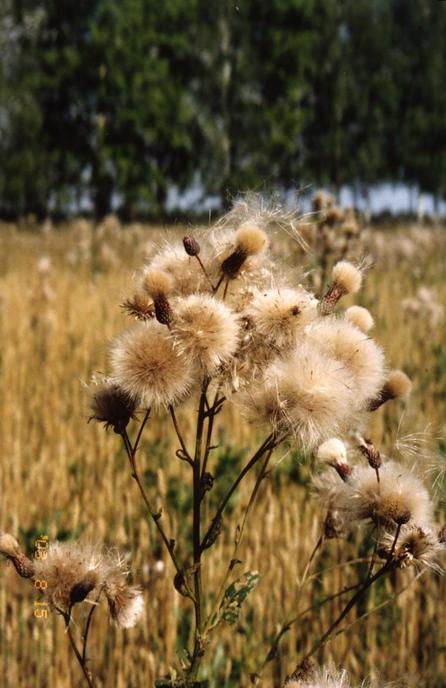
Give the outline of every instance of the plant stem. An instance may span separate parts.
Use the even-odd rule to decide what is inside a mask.
[[[251,494],[241,525],[237,529],[234,547],[231,559],[221,584],[212,610],[207,620],[205,627],[205,632],[211,630],[217,626],[219,622],[212,624],[213,620],[218,611],[224,596],[229,578],[237,560],[238,551],[243,535],[248,516],[257,494],[261,483],[265,477],[267,469],[274,447],[271,447],[267,453]]]
[[[86,662],[87,657],[86,656],[88,640],[88,636],[91,625],[93,614],[96,609],[99,602],[100,597],[102,593],[102,587],[101,587],[95,601],[90,610],[87,619],[83,636],[82,661]]]
[[[274,659],[277,654],[279,644],[282,638],[291,628],[296,622],[308,613],[317,609],[318,609],[328,602],[333,600],[359,587],[361,584],[357,583],[327,596],[315,604],[312,605],[300,612],[294,617],[285,622],[281,627],[279,631],[274,638],[270,648],[256,676],[258,678],[260,678],[265,666]]]
[[[195,631],[194,648],[188,673],[188,677],[191,681],[196,679],[202,657],[204,652],[202,638],[203,600],[201,570],[201,537],[200,530],[201,500],[201,466],[203,433],[206,414],[206,392],[208,383],[205,379],[202,386],[197,417],[197,423],[195,447],[193,466],[193,554],[194,570],[193,574],[194,582]]]
[[[95,684],[92,676],[86,665],[86,663],[77,646],[73,636],[71,632],[70,625],[70,614],[62,613],[65,622],[66,630],[72,649],[81,668],[89,688],[95,688]]]
[[[168,551],[177,573],[183,577],[183,572],[174,552],[174,545],[173,541],[169,539],[160,522],[161,516],[161,512],[155,512],[152,508],[139,474],[136,463],[135,451],[125,429],[121,434],[128,457],[132,473],[131,474],[138,486],[140,493],[149,513],[157,528]],[[193,595],[186,584],[186,590],[187,596],[193,599]]]
[[[193,461],[186,447],[184,440],[180,431],[173,406],[170,405],[169,408],[170,413],[173,423],[176,434],[181,446],[182,454],[179,455],[177,451],[177,456],[188,463],[193,467]]]
[[[231,497],[245,476],[262,457],[266,451],[273,450],[278,443],[274,434],[270,434],[245,466],[226,494],[218,508],[201,542],[201,550],[203,546],[213,529],[220,519],[225,508]]]
[[[326,643],[334,631],[337,627],[361,598],[364,594],[371,586],[375,582],[394,567],[389,563],[386,563],[375,575],[365,581],[360,588],[348,602],[342,611],[336,619],[325,632],[321,637],[313,646],[303,659],[303,661],[311,657],[320,647]]]

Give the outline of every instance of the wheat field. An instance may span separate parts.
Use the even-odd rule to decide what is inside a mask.
[[[165,236],[182,236],[184,229],[137,225],[122,227],[111,217],[96,229],[82,219],[64,226],[0,225],[0,395],[1,401],[0,530],[14,533],[31,555],[34,539],[43,533],[51,540],[78,537],[99,539],[130,554],[133,580],[143,586],[147,606],[144,622],[126,632],[111,626],[103,610],[97,611],[89,657],[100,686],[107,688],[153,687],[155,679],[177,664],[179,640],[190,637],[189,605],[172,587],[174,572],[143,509],[117,435],[89,421],[85,387],[93,374],[107,371],[107,341],[129,322],[119,305],[131,291],[134,272]],[[371,418],[370,436],[387,453],[413,451],[434,484],[440,502],[439,523],[445,522],[446,420],[446,353],[444,344],[442,304],[446,304],[446,235],[444,226],[408,225],[368,228],[360,252],[374,258],[358,302],[371,309],[376,321],[375,337],[384,347],[391,367],[403,367],[415,384],[410,400],[384,405]],[[330,540],[317,560],[311,584],[299,588],[298,581],[319,534],[321,514],[310,488],[312,460],[292,453],[276,455],[276,466],[260,491],[240,554],[243,570],[258,570],[262,578],[246,603],[236,627],[227,628],[211,647],[204,667],[212,688],[246,688],[268,651],[268,643],[287,618],[355,580],[355,570],[365,564],[354,540]],[[446,657],[445,580],[429,572],[397,597],[394,604],[373,611],[408,583],[398,571],[375,590],[346,621],[353,626],[322,649],[318,659],[347,668],[356,682],[367,676],[410,686],[437,688],[445,685]],[[72,688],[82,685],[82,677],[71,655],[61,619],[52,614],[46,620],[33,617],[34,592],[4,561],[0,562],[0,684],[5,688]],[[144,437],[139,459],[146,486],[163,508],[163,516],[174,538],[187,532],[191,501],[185,482],[187,467],[175,457],[176,441],[170,426],[154,417]],[[293,625],[268,668],[262,685],[279,688],[286,674],[294,668],[298,654],[305,650],[342,607],[337,599]],[[223,486],[263,437],[235,414],[220,432],[212,468]],[[219,580],[232,548],[234,523],[250,492],[248,483],[231,505],[231,518],[224,522],[222,537],[205,557],[204,578],[211,582]],[[287,252],[290,262],[311,270],[317,257],[303,254],[288,237],[281,238],[274,250]],[[186,405],[178,414],[186,435],[192,407]],[[342,562],[354,560],[347,570]]]

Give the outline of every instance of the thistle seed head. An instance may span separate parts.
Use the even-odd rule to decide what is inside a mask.
[[[104,424],[106,428],[112,427],[115,433],[122,433],[134,415],[137,406],[136,399],[117,385],[105,378],[102,382],[91,387],[90,407],[92,415],[90,416],[90,420],[95,420]]]
[[[172,278],[168,273],[161,270],[154,269],[150,269],[145,272],[143,280],[143,287],[150,297],[155,301],[158,297],[162,296],[166,297],[173,290],[174,282]]]
[[[130,316],[143,321],[153,318],[155,315],[155,307],[153,301],[149,299],[145,293],[141,292],[136,292],[132,297],[125,300],[121,307]]]
[[[442,568],[438,562],[439,557],[446,551],[444,545],[440,540],[436,532],[429,526],[419,526],[415,524],[408,524],[401,527],[395,546],[395,534],[392,532],[386,532],[380,541],[378,551],[382,559],[389,559],[392,552],[392,560],[396,563],[399,568],[406,568],[412,566],[419,570],[425,568],[429,568],[442,573]]]
[[[236,351],[239,341],[239,320],[236,314],[220,300],[206,295],[193,294],[185,298],[179,298],[175,303],[175,314],[171,329],[171,336],[177,351],[188,360],[197,361],[202,370],[209,376],[213,375],[221,365],[229,361]]]
[[[168,330],[153,320],[143,323],[139,323],[115,338],[111,348],[111,381],[145,408],[166,406],[178,403],[188,395],[195,378],[195,369],[192,361],[178,350]]]
[[[377,396],[369,402],[368,411],[374,411],[389,400],[396,399],[405,399],[410,395],[412,388],[412,383],[408,376],[401,370],[395,370],[390,372],[387,380]]]
[[[345,318],[360,330],[365,333],[372,329],[374,325],[374,320],[372,316],[369,311],[365,308],[358,306],[352,306],[345,310]]]

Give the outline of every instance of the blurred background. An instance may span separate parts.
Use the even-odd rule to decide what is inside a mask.
[[[242,190],[275,191],[287,195],[298,189],[301,197],[321,184],[332,189],[341,201],[374,212],[446,212],[446,3],[433,0],[203,0],[2,0],[0,4],[0,215],[9,218],[31,213],[41,218],[49,214],[56,217],[85,213],[100,217],[115,211],[125,220],[225,208],[230,197]]]

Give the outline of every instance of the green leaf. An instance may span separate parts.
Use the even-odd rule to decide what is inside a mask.
[[[256,586],[260,578],[260,574],[256,571],[248,571],[235,581],[227,588],[221,607],[221,618],[231,625],[237,622],[240,612],[241,606],[249,594]]]

